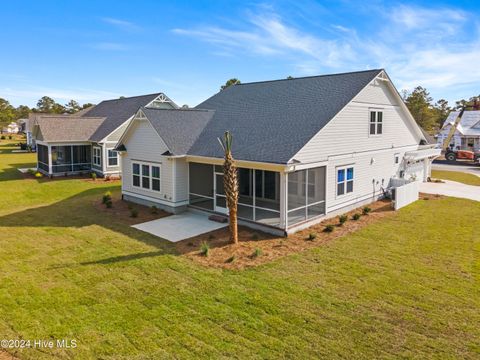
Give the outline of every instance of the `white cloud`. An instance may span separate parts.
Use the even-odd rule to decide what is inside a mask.
[[[298,75],[309,75],[340,70],[360,70],[368,68],[386,68],[399,88],[410,89],[421,84],[440,96],[450,96],[450,101],[467,95],[458,93],[452,94],[451,89],[472,88],[472,84],[480,83],[480,68],[476,67],[480,54],[479,25],[474,15],[454,8],[409,6],[399,4],[381,6],[369,10],[368,17],[377,20],[377,32],[369,33],[363,29],[328,23],[324,16],[317,23],[331,32],[327,36],[310,33],[287,22],[270,7],[265,11],[260,6],[255,13],[247,12],[244,30],[215,27],[202,27],[191,29],[174,29],[175,34],[190,36],[215,45],[222,54],[235,54],[241,52],[248,55],[278,58],[291,64]]]
[[[130,31],[135,31],[140,30],[139,26],[132,22],[120,19],[108,17],[104,17],[103,19],[102,17],[102,21],[110,25],[112,25],[123,30]]]

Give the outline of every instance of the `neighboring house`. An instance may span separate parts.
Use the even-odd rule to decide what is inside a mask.
[[[226,198],[223,189],[223,152],[217,139],[228,130],[233,133],[233,155],[239,170],[239,184],[240,196],[238,208],[239,221],[246,224],[275,232],[290,233],[324,218],[376,200],[391,186],[393,179],[425,181],[430,174],[432,159],[441,153],[428,143],[384,70],[367,71],[242,84],[231,86],[208,99],[194,109],[182,110],[140,109],[120,139],[116,149],[121,152],[122,166],[122,195],[127,200],[159,207],[174,213],[182,212],[188,207],[220,214],[227,214]]]
[[[177,108],[177,105],[162,93],[146,95],[104,101],[93,107],[72,115],[47,115],[37,114],[33,115],[33,138],[37,146],[38,169],[49,176],[80,173],[92,171],[101,176],[119,176],[121,169],[118,154],[114,147],[130,121],[140,107],[165,108]]]
[[[473,151],[480,151],[480,111],[478,110],[471,111],[465,110],[463,115],[451,140],[449,146],[454,149],[468,150]],[[450,130],[455,121],[460,114],[460,111],[452,111],[445,121],[437,137],[437,141],[438,147],[442,147],[443,143],[448,136]]]

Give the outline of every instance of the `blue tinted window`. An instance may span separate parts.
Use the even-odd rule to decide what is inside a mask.
[[[347,171],[347,180],[352,180],[353,178],[354,173],[354,169],[352,168],[348,168]]]
[[[344,182],[345,180],[345,171],[343,168],[342,170],[338,170],[337,181],[339,183]]]

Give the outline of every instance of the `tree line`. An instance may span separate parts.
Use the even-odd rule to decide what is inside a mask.
[[[27,118],[31,112],[38,113],[63,114],[73,114],[83,109],[84,109],[94,105],[90,103],[86,103],[81,106],[76,100],[71,100],[67,103],[63,105],[59,103],[47,96],[44,96],[38,100],[36,107],[31,108],[25,105],[20,105],[17,107],[12,106],[9,101],[3,98],[0,98],[0,124],[4,126],[9,123],[23,118]]]
[[[449,113],[452,111],[464,109],[469,110],[480,110],[480,95],[471,97],[467,100],[463,99],[455,102],[455,105],[450,106],[447,100],[441,99],[435,102],[425,87],[418,86],[412,92],[404,91],[402,93],[402,97],[412,115],[420,126],[425,130],[431,134],[433,134],[439,130],[442,126]]]

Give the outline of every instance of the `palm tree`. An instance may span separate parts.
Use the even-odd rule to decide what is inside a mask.
[[[225,159],[223,167],[224,177],[224,188],[227,204],[229,211],[230,237],[231,241],[235,244],[238,244],[237,208],[239,195],[238,184],[237,171],[232,154],[232,136],[230,132],[226,130],[223,141],[219,138],[218,139],[225,154]]]

